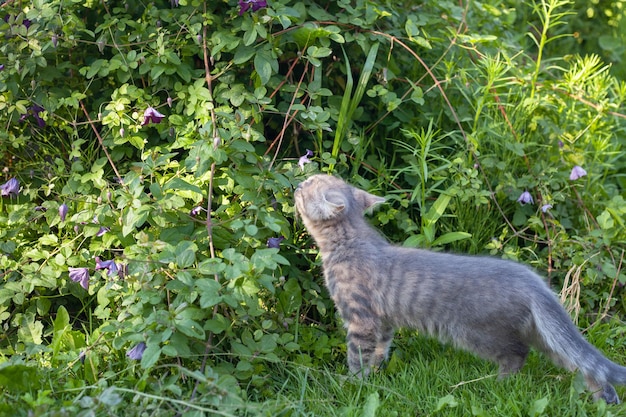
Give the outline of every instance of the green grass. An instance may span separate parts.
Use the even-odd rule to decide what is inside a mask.
[[[626,405],[607,405],[602,402],[595,402],[585,390],[581,376],[555,367],[544,357],[534,352],[520,373],[504,380],[497,380],[497,366],[473,356],[426,338],[404,335],[398,342],[387,368],[363,381],[348,379],[346,366],[340,364],[335,368],[314,369],[289,364],[272,376],[273,399],[264,402],[268,416],[334,416],[349,417],[372,416],[557,416],[626,416]],[[614,360],[624,363],[625,356],[610,355]],[[623,387],[617,387],[622,399],[626,393]]]
[[[80,376],[65,369],[46,367],[30,369],[31,384],[22,378],[9,383],[0,400],[0,416],[59,416],[159,416],[202,417],[206,416],[247,417],[298,417],[475,416],[537,417],[542,416],[592,416],[597,417],[626,416],[626,405],[610,405],[593,401],[580,376],[555,367],[542,355],[532,352],[525,366],[520,373],[504,380],[497,380],[497,367],[470,354],[404,330],[395,340],[391,357],[385,368],[365,381],[349,378],[344,355],[340,354],[331,362],[320,364],[320,359],[311,358],[313,365],[269,361],[266,366],[272,371],[254,375],[247,386],[228,376],[225,367],[219,375],[209,370],[204,374],[185,369],[184,376],[173,377],[173,369],[162,374],[160,378],[148,377],[139,381],[132,377],[137,369],[131,367],[120,373],[107,372],[94,384],[86,384]],[[617,363],[626,363],[626,335],[618,321],[593,327],[585,336]],[[616,387],[621,398],[626,398],[626,387]],[[6,367],[0,376],[8,377]]]

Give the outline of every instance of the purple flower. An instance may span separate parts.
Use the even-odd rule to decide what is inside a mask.
[[[282,236],[278,237],[274,237],[268,238],[267,243],[266,243],[268,248],[280,248],[280,244],[285,238]]]
[[[152,123],[159,124],[165,116],[152,107],[148,107],[145,111],[144,113],[144,117],[143,121],[140,126],[143,126]]]
[[[253,12],[254,12],[262,8],[268,7],[267,6],[267,1],[265,0],[239,0],[238,4],[240,8],[239,15],[241,16],[242,15],[251,8]]]
[[[99,257],[95,257],[96,262],[96,266],[95,268],[96,270],[103,269],[107,269],[108,271],[108,275],[110,276],[117,275],[118,273],[118,267],[114,260],[102,261]]]
[[[0,195],[3,196],[15,197],[18,195],[19,191],[19,181],[15,178],[10,178],[5,184],[1,185],[0,186]]]
[[[134,360],[141,360],[144,352],[146,348],[146,344],[144,342],[140,342],[132,348],[127,351],[126,356],[131,359]]]
[[[96,234],[96,237],[100,237],[107,233],[107,232],[111,230],[107,227],[101,226],[99,230]]]
[[[75,268],[69,267],[69,276],[72,281],[80,283],[83,288],[87,290],[89,285],[89,272],[88,268]]]
[[[541,208],[542,212],[545,213],[549,210],[553,208],[554,207],[550,204],[544,204]]]
[[[308,158],[310,157],[314,155],[314,154],[311,150],[307,149],[305,154],[299,158],[298,165],[301,169],[304,169],[304,165],[313,162]]]
[[[45,127],[46,124],[44,120],[39,114],[46,109],[36,104],[34,104],[27,109],[27,113],[21,115],[19,121],[23,122],[27,120],[31,115],[35,119],[39,127],[41,128]]]
[[[569,179],[573,181],[587,175],[587,172],[581,167],[577,165],[573,167],[569,177]]]
[[[519,197],[516,201],[523,205],[526,204],[530,203],[531,204],[533,203],[533,199],[531,195],[528,191],[524,191]]]
[[[59,206],[59,215],[61,219],[61,221],[65,221],[69,209],[68,207],[64,202],[63,204]]]
[[[202,211],[203,209],[204,208],[200,206],[196,206],[190,211],[190,215],[191,217],[195,217],[199,215]]]
[[[4,70],[5,67],[4,64],[0,64],[0,71]]]

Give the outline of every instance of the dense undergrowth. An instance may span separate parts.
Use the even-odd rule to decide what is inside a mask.
[[[626,311],[624,260],[626,89],[623,0],[592,2],[555,0],[470,2],[228,1],[171,0],[114,2],[56,0],[8,1],[0,2],[0,159],[3,172],[0,206],[0,384],[3,400],[0,411],[12,415],[285,415],[323,415],[328,412],[288,407],[310,388],[307,372],[326,372],[327,388],[354,393],[335,372],[345,361],[342,331],[322,283],[315,246],[293,215],[292,187],[314,172],[332,172],[388,200],[371,218],[391,241],[438,250],[489,254],[530,264],[548,278],[579,323],[603,335],[601,348],[625,359],[623,315]],[[429,414],[464,401],[476,415],[499,415],[496,409],[480,414],[480,395],[459,398],[445,392],[417,409]],[[329,404],[340,415],[385,415],[371,390],[351,405]],[[556,415],[559,405],[520,404],[520,415]],[[406,361],[398,372],[419,372],[419,366]],[[578,405],[578,391],[568,400]]]

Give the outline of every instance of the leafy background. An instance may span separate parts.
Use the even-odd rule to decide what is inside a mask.
[[[293,214],[292,189],[303,179],[316,172],[331,172],[389,200],[370,220],[391,240],[411,246],[510,258],[533,266],[549,279],[582,327],[610,322],[613,330],[602,339],[609,346],[623,344],[624,326],[618,319],[626,311],[624,261],[626,73],[623,0],[589,2],[556,0],[467,2],[288,1],[250,2],[179,0],[113,2],[60,0],[0,2],[0,123],[0,153],[4,181],[0,210],[0,385],[5,402],[0,411],[14,415],[115,415],[125,409],[128,415],[275,415],[266,402],[279,391],[276,374],[286,366],[298,369],[341,368],[345,357],[343,335],[324,287],[315,246]],[[587,175],[571,177],[573,167],[582,167]],[[368,396],[365,409],[375,409],[376,399]],[[89,274],[81,282],[71,270]],[[9,188],[11,179],[19,180],[19,190]],[[395,354],[392,363],[408,363]]]

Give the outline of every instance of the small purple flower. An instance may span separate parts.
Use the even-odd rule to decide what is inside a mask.
[[[528,191],[524,191],[519,197],[516,201],[523,205],[526,204],[530,203],[531,204],[534,202],[532,196]]]
[[[144,114],[144,118],[141,124],[141,126],[143,126],[152,123],[159,124],[165,116],[152,107],[148,107],[145,111]]]
[[[19,192],[19,181],[15,178],[10,178],[5,184],[1,185],[0,186],[0,195],[2,196],[17,197],[17,196]]]
[[[569,179],[573,181],[587,175],[587,174],[586,170],[581,167],[577,165],[573,167],[569,177]]]
[[[305,154],[299,158],[298,165],[301,169],[304,169],[304,165],[313,162],[308,158],[311,157],[315,154],[311,151],[312,150],[307,149]]]
[[[69,276],[72,281],[80,283],[83,288],[87,290],[89,285],[89,272],[88,268],[77,268],[69,267]]]
[[[549,210],[553,208],[554,207],[550,204],[544,204],[541,208],[542,212],[545,213],[549,211]]]
[[[238,4],[240,8],[239,15],[241,16],[251,8],[253,12],[254,12],[262,8],[268,7],[267,6],[267,1],[265,0],[239,0]]]
[[[54,48],[56,48],[58,44],[58,36],[55,34],[54,33],[51,37],[51,42]]]
[[[267,243],[266,243],[268,248],[280,248],[280,244],[285,238],[282,236],[278,237],[272,237],[267,239]]]
[[[0,71],[4,70],[5,67],[4,64],[0,64]]]
[[[61,221],[65,221],[67,214],[69,210],[68,206],[64,203],[63,204],[59,206],[59,215],[61,219]]]
[[[96,266],[95,269],[97,270],[102,269],[106,269],[108,270],[108,274],[109,276],[113,276],[118,274],[118,267],[114,260],[102,261],[99,257],[95,257],[96,262]]]
[[[107,233],[107,232],[111,230],[107,227],[101,226],[99,230],[96,234],[96,237],[100,237]]]
[[[21,115],[19,121],[24,123],[31,115],[35,119],[39,127],[42,128],[46,126],[45,120],[39,114],[46,109],[36,104],[34,104],[27,109],[27,113]]]
[[[131,359],[134,360],[141,360],[144,352],[146,348],[146,344],[144,342],[140,342],[132,348],[127,351],[126,356]]]
[[[190,212],[190,216],[192,217],[195,217],[199,215],[203,210],[203,207],[199,206],[195,206]]]

